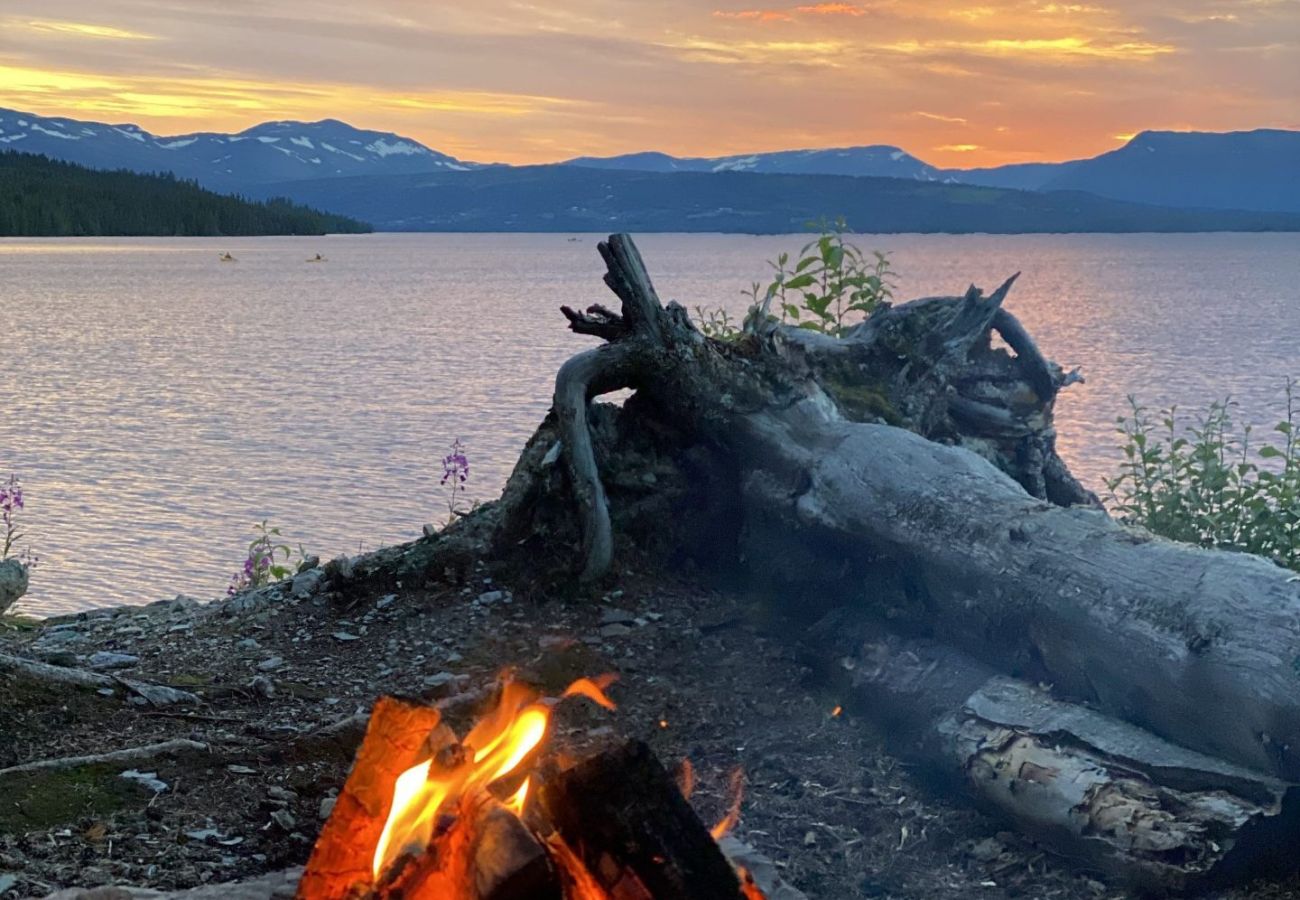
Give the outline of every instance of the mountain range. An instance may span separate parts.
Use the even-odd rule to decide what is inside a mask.
[[[159,137],[131,124],[109,124],[41,116],[0,108],[0,150],[23,151],[99,169],[125,169],[141,172],[170,172],[214,190],[242,192],[250,185],[302,179],[370,174],[397,174],[445,170],[466,171],[474,166],[395,134],[358,129],[334,119],[312,122],[266,122],[235,134],[205,132]]]
[[[707,158],[648,152],[609,157],[581,157],[550,165],[517,167],[466,162],[398,134],[364,130],[337,120],[267,122],[235,134],[208,132],[158,137],[138,127],[48,117],[0,108],[0,148],[35,153],[96,168],[172,173],[211,189],[257,197],[282,196],[369,220],[381,229],[508,229],[527,219],[535,229],[561,230],[560,222],[580,221],[597,229],[656,221],[658,230],[695,230],[711,220],[712,230],[799,230],[804,219],[844,213],[854,225],[865,226],[848,208],[867,197],[916,197],[936,217],[918,221],[899,210],[871,209],[872,228],[883,218],[909,222],[920,230],[1195,230],[1292,228],[1290,213],[1300,214],[1300,131],[1271,130],[1225,133],[1141,132],[1119,149],[1088,159],[964,170],[937,168],[899,148],[886,145],[757,153]],[[959,207],[975,202],[984,207],[989,226],[982,229],[937,200],[950,197]],[[1194,211],[1180,216],[1141,209],[1140,204]],[[891,179],[911,187],[856,184],[863,179]],[[601,184],[630,204],[621,206],[599,191]],[[1066,214],[1072,203],[1090,210],[1083,218]],[[1226,216],[1226,209],[1278,215]],[[500,192],[519,190],[521,207]],[[549,210],[524,208],[543,201],[554,204]],[[1086,195],[1072,200],[1052,196],[1061,192]],[[711,197],[720,205],[702,208],[700,198]],[[1128,204],[1104,209],[1106,200]],[[755,207],[759,196],[772,206]]]

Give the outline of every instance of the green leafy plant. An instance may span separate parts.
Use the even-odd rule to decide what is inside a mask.
[[[719,340],[728,341],[737,339],[743,332],[740,324],[731,319],[730,315],[723,307],[705,308],[701,306],[695,306],[696,323],[702,333],[707,337]]]
[[[790,252],[783,252],[767,263],[775,273],[767,284],[757,281],[741,293],[751,301],[743,323],[735,323],[724,308],[695,307],[695,322],[706,337],[731,341],[769,321],[794,322],[801,328],[839,337],[893,297],[892,265],[887,254],[877,251],[867,253],[845,239],[849,227],[842,217],[831,222],[809,223],[820,235],[803,246],[792,265]]]
[[[752,299],[751,318],[763,321],[773,316],[772,307],[777,308],[781,322],[795,322],[799,327],[839,337],[893,297],[892,267],[888,254],[878,251],[866,252],[846,239],[849,227],[842,217],[834,221],[818,223],[819,236],[803,246],[793,262],[789,253],[783,253],[769,263],[775,274],[765,289],[755,282],[745,294]]]
[[[232,595],[241,591],[258,588],[287,578],[295,571],[291,563],[292,551],[289,545],[284,542],[279,527],[268,526],[266,519],[253,528],[256,536],[249,544],[243,567],[233,577],[227,593]],[[300,545],[299,550],[305,556]]]
[[[1175,407],[1153,414],[1130,396],[1130,413],[1117,419],[1124,457],[1118,476],[1106,481],[1114,510],[1127,519],[1165,537],[1203,546],[1255,553],[1300,572],[1300,411],[1297,407],[1297,381],[1286,380],[1284,418],[1273,427],[1274,442],[1252,446],[1252,428],[1237,429],[1232,418],[1237,405],[1230,400],[1215,403],[1188,424],[1181,422]]]

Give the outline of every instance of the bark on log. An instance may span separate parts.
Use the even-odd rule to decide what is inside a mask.
[[[49,685],[85,688],[114,691],[119,688],[125,688],[155,706],[178,704],[198,705],[201,701],[195,694],[167,686],[155,684],[73,668],[57,666],[0,653],[0,672],[16,677]]]
[[[1004,673],[1051,684],[1062,698],[1081,701],[1177,743],[1290,780],[1300,780],[1300,588],[1285,571],[1259,558],[1176,545],[1122,526],[1098,510],[1060,504],[1092,502],[1056,454],[1051,416],[1056,391],[1071,379],[1043,357],[1002,305],[1012,282],[987,297],[973,287],[962,297],[930,298],[884,310],[840,340],[768,323],[734,345],[703,338],[677,303],[661,306],[631,238],[617,234],[600,247],[623,313],[565,311],[575,330],[611,341],[566,364],[554,397],[564,456],[584,535],[583,578],[599,578],[609,567],[610,510],[593,457],[583,449],[587,401],[616,387],[637,389],[637,412],[684,431],[730,460],[738,477],[743,514],[739,543],[750,567],[780,577],[780,560],[800,559],[788,587],[810,579],[828,603],[863,606],[955,645]],[[1018,357],[990,345],[994,329],[1010,342]],[[882,572],[891,573],[895,590],[881,589]]]
[[[88,755],[40,760],[0,769],[0,778],[26,773],[74,768],[88,765],[130,763],[183,753],[206,753],[210,749],[208,744],[186,739],[174,739],[158,743]]]
[[[904,639],[837,613],[812,630],[809,647],[822,665],[839,671],[850,708],[875,724],[897,752],[924,765],[947,786],[959,787],[983,807],[1059,853],[1126,880],[1133,888],[1165,891],[1193,889],[1286,868],[1300,829],[1300,787],[1177,746],[1085,707],[1053,700],[1046,691],[998,674],[959,651],[933,641]]]
[[[643,743],[632,742],[601,754],[544,780],[537,796],[548,820],[611,896],[660,900],[722,900],[741,897],[739,879],[714,840],[678,789],[674,781]]]

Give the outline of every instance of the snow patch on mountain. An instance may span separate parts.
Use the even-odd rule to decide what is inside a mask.
[[[391,143],[381,138],[365,146],[365,148],[381,157],[386,157],[392,155],[421,155],[431,152],[425,147],[400,140]]]
[[[158,142],[157,144],[161,149],[170,150],[179,149],[197,143],[198,138],[187,138],[164,142]]]

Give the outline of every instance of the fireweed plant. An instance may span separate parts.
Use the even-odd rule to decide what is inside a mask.
[[[292,554],[290,546],[284,542],[279,528],[269,526],[266,519],[253,528],[256,536],[249,544],[242,568],[233,576],[227,591],[229,595],[265,586],[288,577],[293,571],[290,561]]]
[[[1215,403],[1187,423],[1179,419],[1176,407],[1153,413],[1130,397],[1130,413],[1117,419],[1124,457],[1117,476],[1106,481],[1113,509],[1123,517],[1161,536],[1206,547],[1242,551],[1264,556],[1285,567],[1300,571],[1300,403],[1296,380],[1286,380],[1284,418],[1273,427],[1274,441],[1253,445],[1251,427],[1237,428],[1232,418],[1236,405],[1230,399]]]
[[[448,454],[442,459],[443,474],[439,484],[446,490],[448,514],[447,525],[465,513],[460,508],[470,472],[468,460],[463,442],[458,437],[450,447]]]
[[[18,474],[11,474],[6,481],[0,483],[0,525],[3,529],[3,542],[0,546],[0,560],[15,558],[23,565],[30,569],[36,565],[39,558],[32,554],[30,548],[26,548],[14,555],[19,541],[24,537],[18,522],[25,505],[23,489]]]

